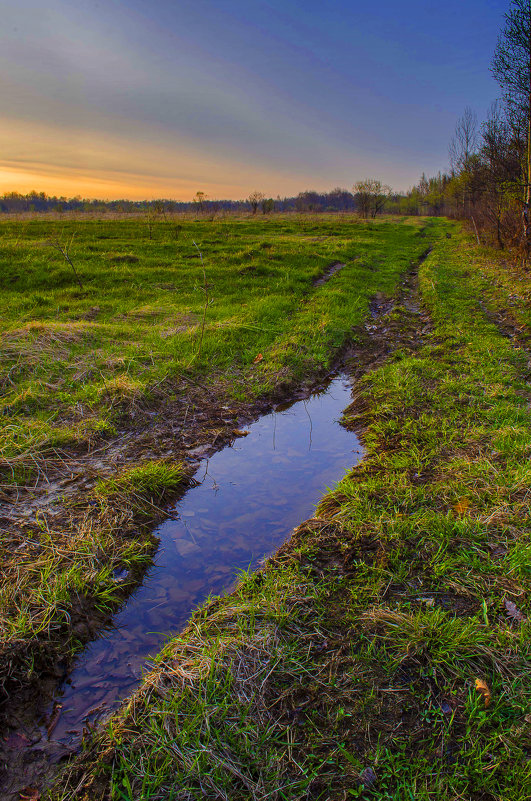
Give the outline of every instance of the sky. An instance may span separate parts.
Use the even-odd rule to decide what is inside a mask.
[[[400,192],[415,184],[423,171],[430,175],[447,168],[449,139],[467,104],[482,118],[499,92],[488,67],[510,0],[325,0],[58,0],[0,0],[2,23],[0,34],[0,192],[36,190],[66,196],[143,199],[163,197],[189,201],[200,190],[211,198],[244,198],[257,189],[271,196],[289,196],[305,190],[329,191],[337,186],[348,188],[365,177],[377,178]]]

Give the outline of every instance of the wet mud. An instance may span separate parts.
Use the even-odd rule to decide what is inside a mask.
[[[313,286],[316,287],[320,286],[328,282],[332,277],[334,275],[346,266],[343,262],[335,261],[328,265],[325,269],[320,276],[313,280]]]

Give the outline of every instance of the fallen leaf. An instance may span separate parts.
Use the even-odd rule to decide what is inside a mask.
[[[61,713],[62,705],[55,703],[52,714],[48,722],[47,727],[47,732],[48,738],[49,740],[56,726],[59,721]]]
[[[458,514],[464,514],[468,509],[470,505],[469,498],[463,497],[455,504],[454,509]]]
[[[514,620],[518,622],[525,622],[526,618],[518,609],[515,603],[507,599],[504,599],[504,605],[507,615]]]
[[[484,701],[485,707],[489,706],[491,699],[491,691],[485,681],[479,678],[475,678],[475,688],[478,693],[482,696]]]
[[[20,791],[19,795],[20,801],[38,801],[41,796],[39,791],[35,788],[27,787]]]
[[[254,358],[253,363],[255,363],[255,364],[263,360],[263,355],[260,353]]]

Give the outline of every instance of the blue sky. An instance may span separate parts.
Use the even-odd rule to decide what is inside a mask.
[[[244,197],[256,188],[273,196],[293,194],[305,189],[349,188],[358,178],[376,177],[398,189],[408,189],[424,171],[433,173],[446,167],[448,142],[465,105],[471,105],[481,118],[499,92],[488,68],[509,0],[450,0],[434,3],[415,0],[369,2],[297,0],[172,0],[20,0],[16,5],[1,0],[0,85],[4,121],[0,131],[0,191],[37,189],[60,194],[107,197],[171,197],[188,200],[198,189],[213,197]]]

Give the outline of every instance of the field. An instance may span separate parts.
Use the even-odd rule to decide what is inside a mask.
[[[316,513],[261,570],[244,576],[234,593],[198,609],[187,629],[164,648],[155,670],[132,699],[87,746],[49,794],[54,799],[221,799],[496,799],[514,801],[531,797],[529,601],[529,353],[531,281],[445,220],[390,219],[367,223],[341,216],[172,222],[155,227],[135,221],[10,221],[2,224],[4,398],[3,493],[16,506],[5,511],[1,605],[3,686],[27,694],[52,664],[77,652],[140,579],[155,546],[149,528],[193,475],[193,448],[230,441],[231,431],[274,401],[293,395],[346,360],[357,382],[353,403],[343,422],[363,434],[366,458],[323,499]],[[117,586],[113,575],[126,565],[131,583]],[[325,283],[317,281],[336,262],[345,265]],[[71,242],[69,254],[80,281],[57,247]]]
[[[382,292],[391,289],[399,271],[423,249],[420,224],[364,224],[346,219],[314,219],[293,221],[288,218],[273,221],[201,222],[166,223],[150,228],[141,221],[40,222],[4,223],[1,229],[2,284],[3,382],[2,412],[15,421],[3,431],[1,447],[3,466],[14,467],[13,479],[24,484],[41,456],[63,447],[84,446],[98,436],[114,434],[118,407],[131,407],[170,382],[170,392],[179,376],[209,375],[209,381],[225,379],[231,393],[246,400],[276,389],[283,376],[290,382],[327,363],[332,352],[344,342],[346,331],[357,322],[376,283]],[[314,291],[311,284],[334,260],[347,263],[345,274],[330,288]],[[71,267],[56,246],[70,247]],[[354,291],[346,296],[341,290],[346,281],[353,282]],[[252,365],[259,354],[267,355],[257,368]]]
[[[175,220],[154,225],[149,221],[36,220],[7,221],[1,226],[2,286],[2,410],[1,458],[4,519],[0,597],[0,671],[6,692],[39,678],[39,673],[79,649],[137,582],[155,546],[148,526],[161,516],[161,505],[185,486],[191,470],[188,450],[199,444],[227,442],[242,416],[252,416],[270,402],[325,374],[363,315],[375,288],[391,292],[398,277],[426,248],[422,222],[365,224],[346,218],[203,221]],[[346,264],[330,283],[314,287],[314,282],[334,261]],[[114,580],[114,573],[127,567],[131,575],[130,587]]]

